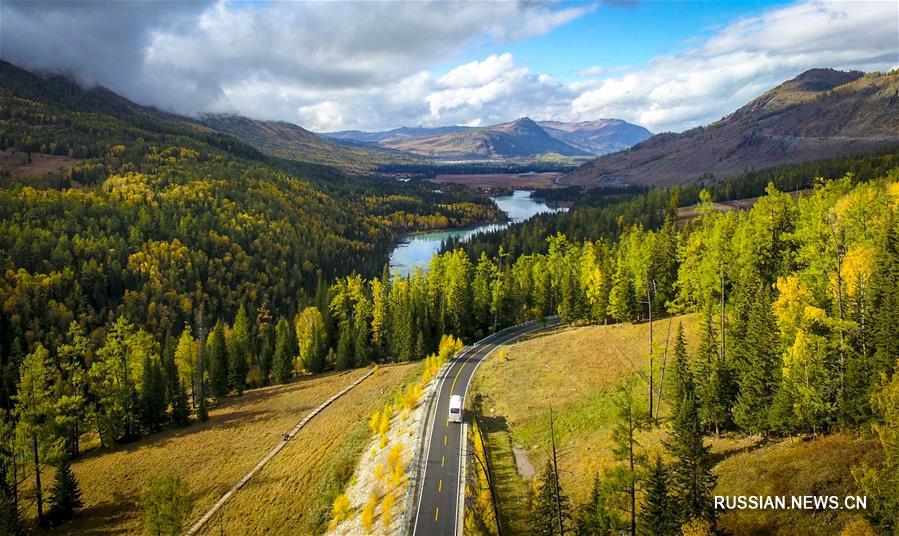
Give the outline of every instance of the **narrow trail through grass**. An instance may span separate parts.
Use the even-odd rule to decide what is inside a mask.
[[[311,420],[283,449],[275,459],[260,470],[258,474],[231,499],[198,535],[232,534],[303,535],[321,534],[327,529],[332,500],[343,491],[370,439],[367,418],[393,396],[397,386],[404,385],[420,374],[420,363],[381,366],[374,375],[328,406],[319,417]]]
[[[286,433],[282,441],[275,446],[271,451],[232,487],[197,521],[190,528],[186,533],[187,536],[192,536],[202,529],[206,524],[232,496],[236,493],[286,446],[307,423],[337,399],[347,393],[373,374],[376,369],[371,369],[368,373],[359,377],[346,387],[333,395],[311,411],[290,431]]]
[[[90,452],[73,462],[72,466],[83,492],[84,507],[72,522],[53,530],[52,534],[98,536],[141,533],[142,527],[139,502],[142,488],[148,475],[172,473],[181,477],[197,497],[190,519],[195,520],[256,464],[300,418],[351,382],[367,373],[367,368],[339,373],[329,373],[300,379],[289,384],[252,390],[211,410],[209,421],[184,428],[167,430],[111,451],[98,449]]]

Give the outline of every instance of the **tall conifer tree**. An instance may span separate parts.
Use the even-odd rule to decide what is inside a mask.
[[[224,333],[224,324],[220,321],[215,324],[207,342],[207,357],[206,362],[209,368],[209,381],[211,393],[216,399],[223,399],[229,393],[228,382],[228,351]]]
[[[242,394],[244,389],[249,368],[249,362],[251,351],[251,328],[249,318],[244,304],[242,303],[239,308],[232,331],[231,340],[231,345],[229,357],[229,386],[236,390],[238,394]]]

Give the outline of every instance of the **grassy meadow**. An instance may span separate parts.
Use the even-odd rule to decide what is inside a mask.
[[[529,499],[532,481],[522,477],[512,449],[523,451],[538,475],[550,454],[549,413],[552,404],[559,450],[562,487],[575,505],[587,500],[595,475],[613,464],[611,429],[614,418],[613,394],[619,381],[634,376],[637,389],[647,389],[646,373],[648,362],[648,324],[562,328],[510,345],[480,367],[470,394],[479,402],[489,445],[505,534],[529,534]],[[713,472],[720,478],[715,494],[728,495],[772,494],[789,495],[855,494],[850,466],[879,455],[878,441],[837,435],[808,441],[788,440],[762,445],[759,440],[726,434],[709,440],[713,453],[719,461]],[[837,534],[853,517],[852,512],[831,512],[824,515],[790,512],[745,512],[728,513],[721,518],[720,526],[733,534]],[[684,323],[689,352],[695,351],[698,340],[698,315],[687,315],[673,318],[668,356],[669,365],[678,322]],[[655,323],[656,379],[658,385],[668,329],[668,318]],[[662,443],[666,434],[657,428],[639,433],[639,441],[646,451],[665,455]],[[662,399],[662,416],[668,407]]]
[[[719,478],[716,493],[720,495],[782,495],[786,496],[829,495],[843,496],[860,494],[851,474],[850,468],[864,462],[875,465],[882,453],[879,441],[874,438],[853,438],[839,433],[807,441],[787,440],[727,456],[712,470]],[[733,510],[722,517],[718,526],[732,534],[777,534],[803,536],[832,534],[861,535],[846,528],[859,514],[848,510],[830,510],[815,512]]]
[[[373,376],[336,401],[303,428],[285,448],[227,503],[201,534],[212,536],[222,533],[247,535],[256,534],[278,535],[321,534],[327,529],[332,500],[343,491],[355,468],[358,459],[367,447],[371,438],[368,422],[369,415],[393,398],[396,390],[421,375],[421,363],[383,366]]]
[[[634,376],[643,377],[648,365],[648,324],[615,324],[606,326],[564,328],[536,335],[507,347],[505,355],[490,359],[479,367],[471,392],[473,397],[481,397],[482,412],[488,419],[487,430],[492,439],[496,438],[500,451],[508,451],[512,463],[511,449],[513,445],[524,450],[538,473],[548,457],[550,402],[554,415],[557,440],[563,451],[565,470],[561,476],[563,485],[571,497],[579,502],[586,498],[592,484],[592,478],[587,478],[611,463],[609,426],[614,418],[613,396],[619,380]],[[671,321],[671,335],[667,358],[669,364],[679,321],[684,324],[689,349],[695,349],[698,320],[697,315],[687,315]],[[658,359],[656,385],[661,383],[661,369],[669,320],[654,323],[654,345]],[[647,433],[643,445],[650,446],[659,442],[658,433]],[[510,434],[509,446],[503,445],[501,431]],[[638,380],[641,387],[648,383]]]
[[[226,491],[257,463],[300,419],[324,400],[366,373],[366,368],[302,378],[289,384],[253,390],[212,409],[207,423],[195,423],[187,428],[167,430],[111,451],[99,449],[89,452],[72,463],[83,492],[84,507],[72,522],[52,531],[53,534],[93,535],[138,534],[142,531],[141,511],[138,505],[145,478],[150,474],[175,473],[183,479],[197,498],[189,520],[195,521]],[[416,364],[384,367],[327,408],[307,425],[277,457],[226,504],[206,532],[218,534],[223,526],[227,534],[250,534],[261,527],[285,533],[298,533],[293,528],[310,523],[306,516],[314,514],[324,516],[331,504],[320,504],[312,490],[323,489],[340,460],[351,469],[355,462],[356,423],[362,424],[362,446],[365,439],[366,418],[393,387],[418,371]],[[244,514],[253,508],[260,511],[251,517]],[[53,482],[49,471],[44,477],[47,482]]]

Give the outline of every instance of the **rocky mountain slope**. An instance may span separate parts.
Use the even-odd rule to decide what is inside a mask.
[[[677,134],[667,133],[659,134],[624,151],[603,156],[561,178],[562,183],[591,186],[620,184],[667,185],[688,183],[701,179],[720,179],[771,166],[862,153],[899,144],[899,71],[882,74],[864,74],[860,72],[843,72],[830,69],[812,69],[774,88],[718,122]]]

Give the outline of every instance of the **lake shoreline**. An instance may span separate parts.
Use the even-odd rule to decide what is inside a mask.
[[[559,212],[568,210],[565,206],[551,205],[537,197],[531,197],[534,190],[513,190],[511,195],[490,197],[506,215],[505,221],[495,222],[487,222],[462,228],[453,228],[418,232],[407,234],[395,243],[389,257],[389,271],[404,276],[413,273],[416,268],[426,270],[431,258],[438,253],[444,241],[450,238],[455,238],[466,241],[479,233],[505,229],[511,225],[524,221],[538,214]]]

